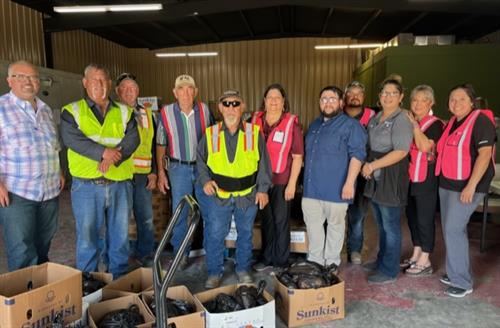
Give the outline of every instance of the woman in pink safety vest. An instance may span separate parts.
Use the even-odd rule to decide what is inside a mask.
[[[443,131],[443,122],[433,115],[431,110],[435,102],[433,89],[427,85],[419,85],[412,90],[410,98],[411,112],[408,112],[408,116],[413,125],[413,141],[410,147],[410,160],[409,169],[410,185],[406,213],[414,247],[412,256],[403,261],[400,265],[408,276],[423,276],[432,274],[433,270],[429,257],[434,248],[435,232],[435,215],[438,196],[438,179],[435,174],[435,147]]]
[[[277,270],[287,266],[290,250],[290,230],[289,221],[292,201],[295,195],[297,181],[302,165],[304,150],[302,129],[298,123],[297,116],[289,113],[290,108],[284,88],[279,84],[272,84],[265,89],[260,110],[253,114],[252,122],[258,125],[265,138],[271,161],[273,174],[272,181],[272,186],[269,191],[269,203],[259,214],[262,220],[261,224],[262,238],[262,252],[260,262],[254,265],[255,271],[262,271],[273,268]]]
[[[450,111],[453,115],[447,125],[437,145],[438,156],[436,166],[436,173],[439,177],[439,192],[443,235],[446,248],[446,273],[439,281],[448,286],[444,293],[452,297],[463,297],[473,291],[473,282],[469,254],[469,245],[467,233],[467,227],[470,217],[488,191],[494,175],[494,164],[493,159],[496,136],[493,114],[490,110],[475,109],[475,103],[476,97],[474,89],[468,83],[454,87],[450,92],[448,103]]]

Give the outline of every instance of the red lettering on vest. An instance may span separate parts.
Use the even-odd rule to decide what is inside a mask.
[[[360,119],[359,121],[362,126],[366,128],[370,120],[374,115],[375,117],[375,111],[365,106],[363,114]]]
[[[291,149],[293,136],[293,125],[298,123],[298,117],[289,113],[284,113],[280,122],[271,132],[267,140],[267,149],[269,153],[271,161],[273,173],[283,173],[287,166],[289,157],[289,153]],[[252,123],[259,125],[262,132],[264,128],[264,118],[265,112],[261,111],[254,113],[252,119]]]
[[[428,171],[428,159],[427,154],[419,150],[416,145],[414,139],[410,148],[410,159],[409,172],[410,180],[415,183],[422,182],[426,179]],[[425,132],[434,122],[438,120],[435,116],[427,115],[419,122],[420,128],[422,132]]]
[[[492,111],[488,109],[479,109],[473,111],[457,129],[450,134],[450,131],[456,120],[456,116],[453,116],[447,125],[437,145],[438,155],[436,167],[436,176],[442,173],[444,177],[454,180],[467,180],[471,175],[473,163],[471,159],[470,146],[472,133],[477,117],[481,114],[486,115],[492,122],[495,126],[495,121]],[[493,147],[492,158],[494,164],[495,147]]]

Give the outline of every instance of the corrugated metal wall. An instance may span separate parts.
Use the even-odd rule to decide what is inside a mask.
[[[36,65],[45,66],[44,38],[43,34],[42,15],[35,11],[24,6],[18,5],[8,0],[0,0],[0,58],[9,61],[24,59],[32,62]]]

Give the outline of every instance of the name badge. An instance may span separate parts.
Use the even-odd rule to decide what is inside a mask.
[[[273,142],[283,143],[284,137],[284,132],[282,131],[278,131],[274,134],[273,138]]]

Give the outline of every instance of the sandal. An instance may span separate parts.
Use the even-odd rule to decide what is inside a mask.
[[[425,266],[414,264],[414,265],[406,269],[405,272],[408,276],[414,276],[412,277],[421,276],[427,276],[432,274],[433,273],[433,269],[431,265]]]
[[[400,263],[400,268],[403,270],[405,270],[411,267],[416,264],[416,261],[412,261],[411,259],[405,259],[404,261]]]

